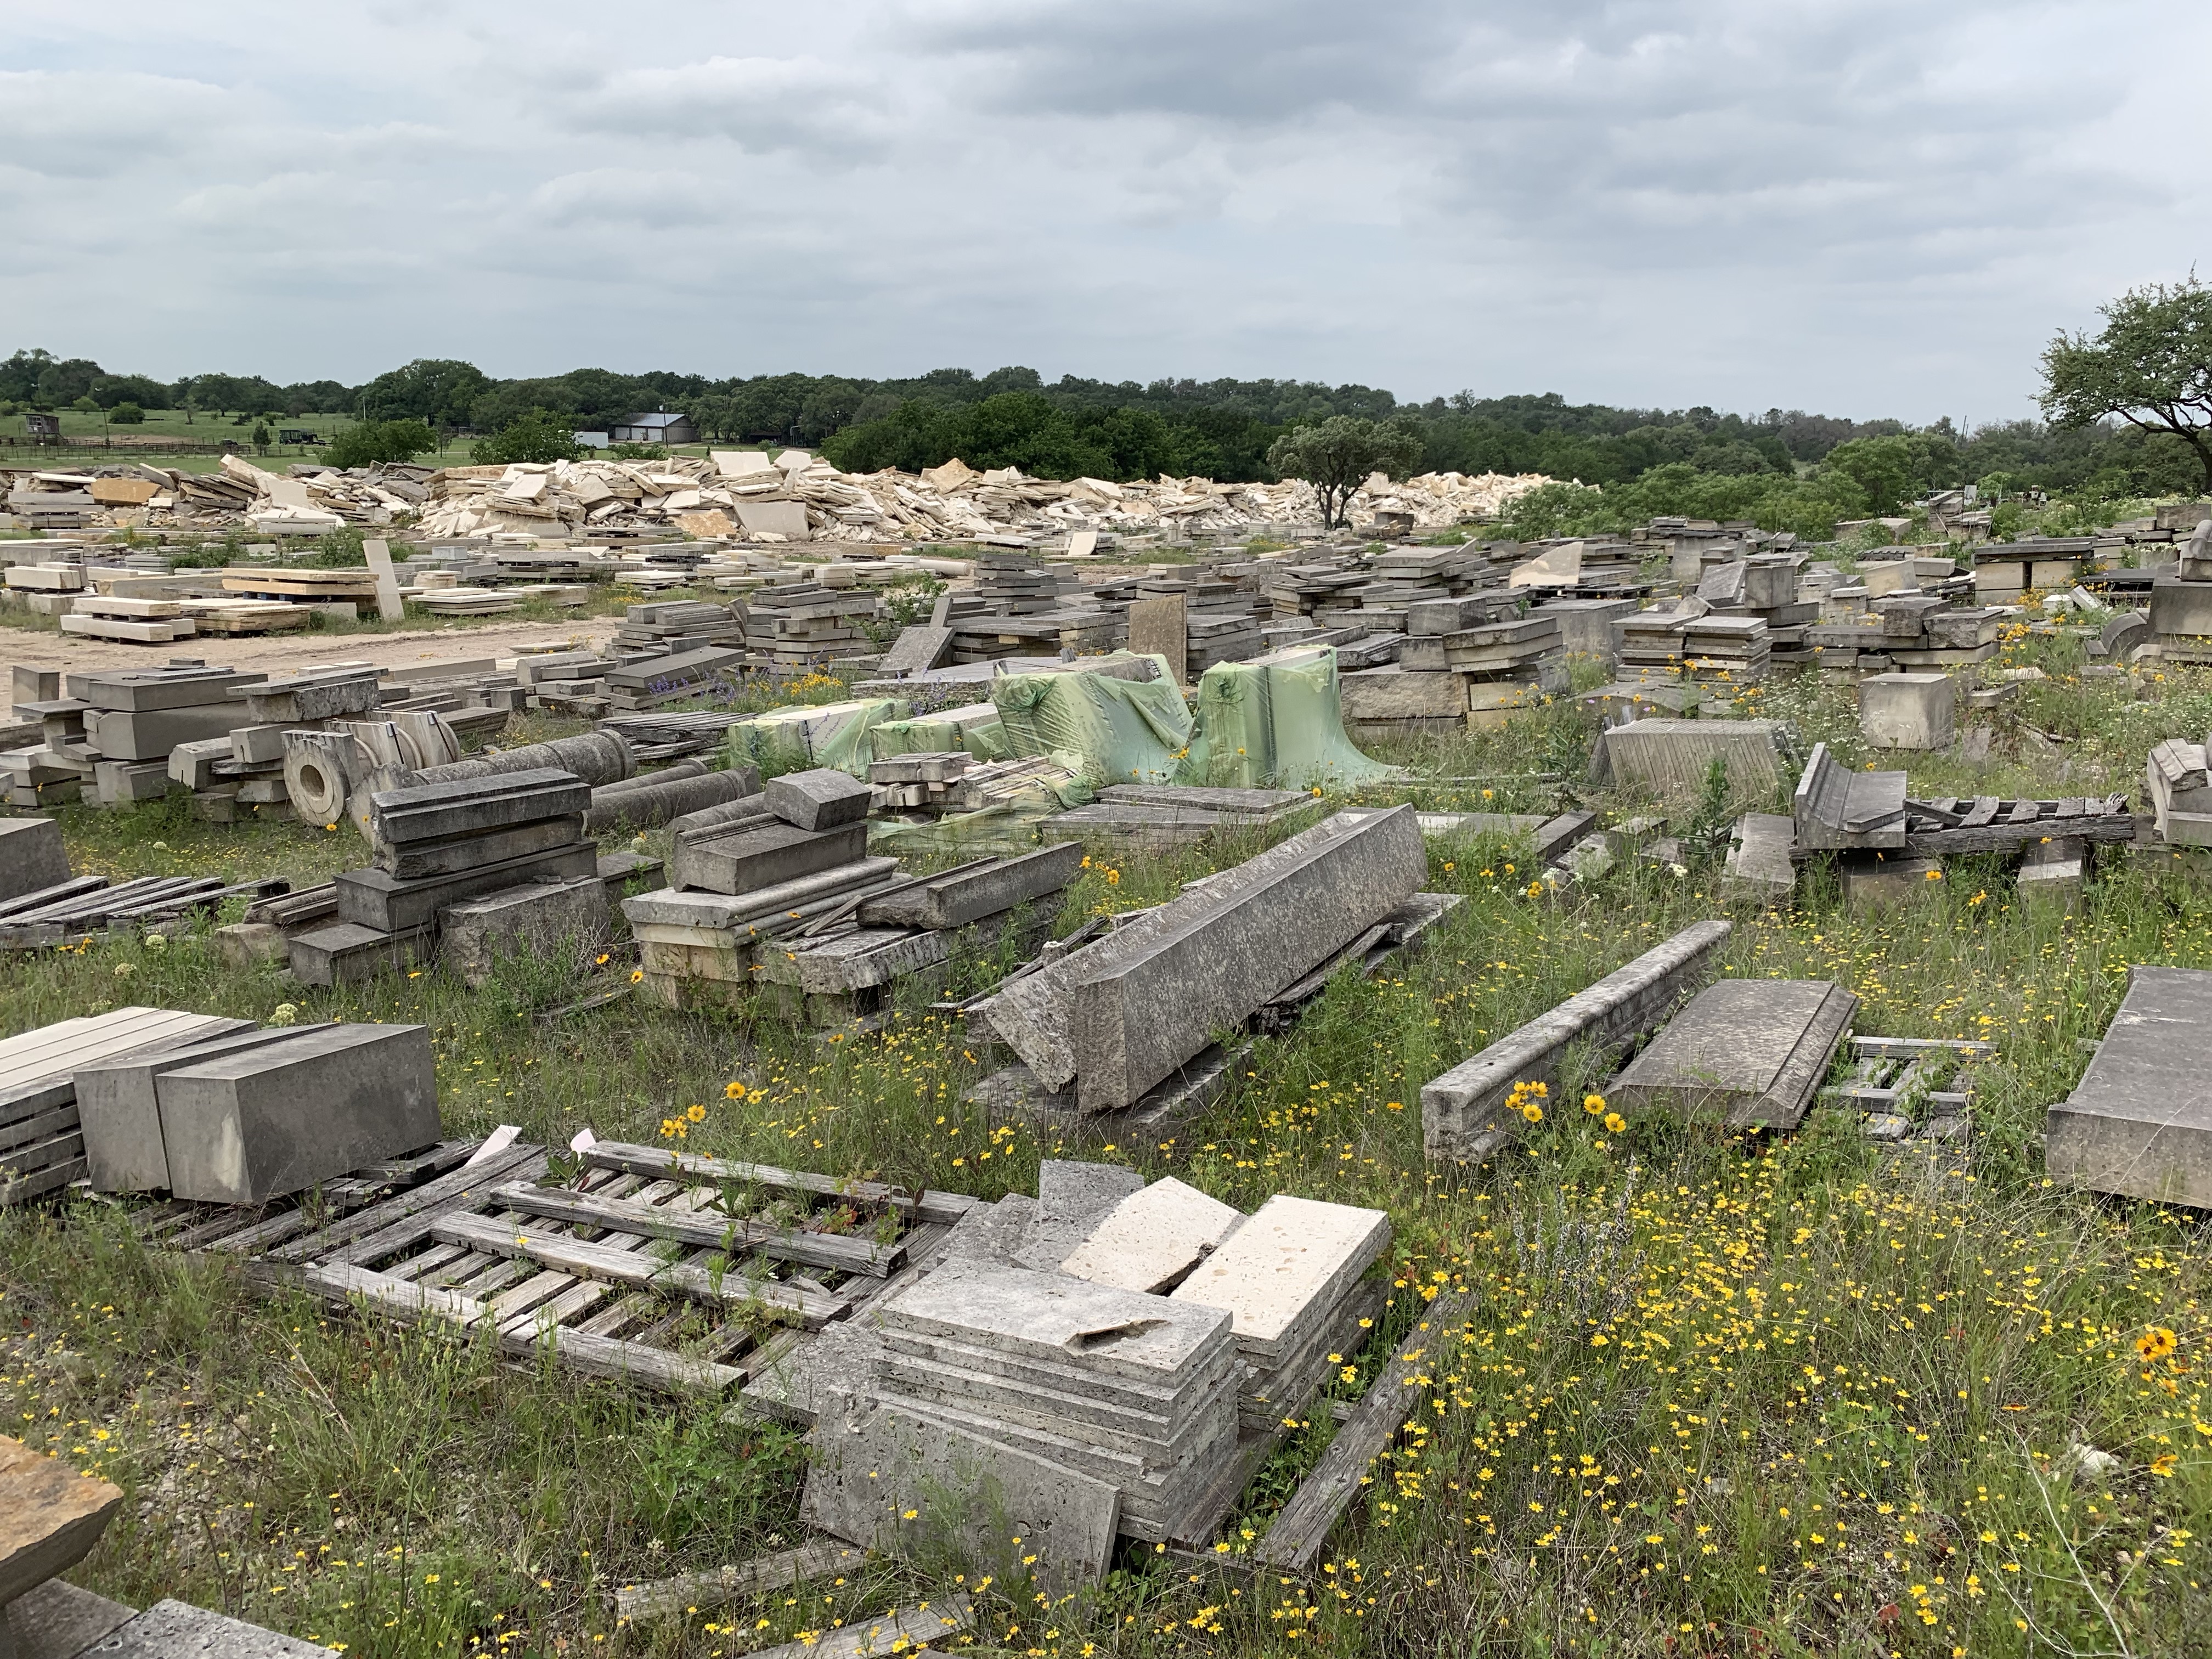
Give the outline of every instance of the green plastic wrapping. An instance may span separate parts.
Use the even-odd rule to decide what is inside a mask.
[[[1369,757],[1353,745],[1343,727],[1335,652],[1323,647],[1286,650],[1250,661],[1218,664],[1204,672],[1197,690],[1197,736],[1175,781],[1216,787],[1335,787],[1397,775],[1397,769]]]
[[[1068,751],[1080,757],[1080,775],[1093,789],[1117,783],[1164,784],[1176,781],[1194,736],[1193,721],[1164,658],[1154,657],[1159,671],[1153,681],[1140,683],[1091,672],[1011,674],[993,682],[992,700],[999,710],[1008,757],[1016,758]]]
[[[872,756],[872,733],[884,722],[908,719],[912,707],[906,700],[884,698],[819,705],[799,705],[775,710],[737,722],[728,730],[727,743],[732,764],[757,764],[768,772],[831,767],[865,780]]]
[[[1000,715],[995,705],[986,702],[899,720],[887,720],[872,728],[873,755],[877,760],[905,754],[964,752],[986,762],[1008,758]]]

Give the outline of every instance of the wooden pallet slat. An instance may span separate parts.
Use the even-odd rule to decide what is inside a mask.
[[[752,1222],[699,1209],[685,1210],[507,1182],[494,1194],[510,1207],[530,1215],[627,1232],[644,1232],[656,1237],[719,1249],[747,1251],[802,1265],[884,1278],[904,1263],[905,1248],[853,1236],[807,1231]]]

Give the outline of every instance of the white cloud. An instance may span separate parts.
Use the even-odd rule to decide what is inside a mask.
[[[398,0],[321,15],[249,0],[212,19],[118,0],[82,21],[42,11],[10,45],[18,72],[0,76],[0,203],[22,252],[0,272],[0,301],[29,343],[169,374],[224,362],[241,372],[360,380],[415,356],[467,356],[496,374],[674,366],[725,374],[798,368],[865,374],[1025,362],[1050,374],[1305,376],[1389,386],[1404,396],[1553,389],[1607,402],[1986,416],[2022,412],[2040,341],[2129,283],[2179,276],[2204,254],[2206,116],[2193,82],[2212,15],[2183,0],[1753,4],[1753,0],[1522,0],[1475,9],[1435,0],[1350,9],[1318,0],[867,0],[842,9],[679,0],[635,14],[562,0],[449,9]]]

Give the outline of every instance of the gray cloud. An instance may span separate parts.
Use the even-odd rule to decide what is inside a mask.
[[[1582,0],[1350,8],[1314,1],[868,0],[842,9],[678,1],[635,15],[568,0],[454,9],[396,0],[320,16],[257,0],[208,16],[118,0],[82,22],[41,12],[10,43],[16,72],[0,76],[0,210],[18,234],[0,292],[21,340],[165,374],[209,368],[357,380],[415,355],[467,356],[496,374],[544,374],[577,365],[897,374],[954,362],[1139,379],[1170,373],[1357,379],[1408,395],[1553,389],[1604,401],[1993,417],[2025,412],[2040,341],[2129,283],[2179,276],[2204,252],[2206,115],[2192,81],[2212,17],[2184,0],[1753,4],[1752,0]]]

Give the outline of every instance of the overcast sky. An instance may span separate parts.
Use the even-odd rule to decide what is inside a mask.
[[[30,344],[166,378],[210,370],[357,381],[415,356],[465,357],[501,377],[580,368],[898,375],[948,365],[1120,378],[1273,376],[1382,385],[1406,398],[1557,390],[1576,401],[1985,421],[2030,414],[2040,344],[2129,284],[2183,277],[2212,244],[2212,8],[2200,0],[1512,1],[1325,0],[849,0],[849,3],[15,3],[0,40],[0,351]]]

